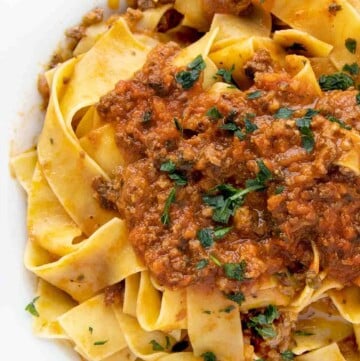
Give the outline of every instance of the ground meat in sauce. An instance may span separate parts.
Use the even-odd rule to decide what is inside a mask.
[[[348,285],[360,275],[360,177],[336,165],[335,161],[351,147],[343,129],[324,116],[331,114],[337,116],[357,130],[360,125],[354,103],[354,91],[324,93],[318,100],[305,93],[292,90],[292,78],[286,71],[280,70],[262,54],[258,55],[265,63],[263,67],[253,63],[256,57],[246,67],[254,70],[254,86],[248,92],[234,91],[216,95],[202,90],[201,79],[187,92],[173,79],[178,70],[171,63],[179,48],[175,43],[155,47],[142,70],[131,80],[118,82],[115,89],[101,99],[97,109],[102,118],[115,126],[117,143],[124,153],[128,164],[111,182],[109,191],[103,190],[102,195],[111,194],[110,202],[114,202],[129,226],[129,237],[137,253],[160,283],[171,288],[183,287],[199,282],[215,285],[225,292],[255,287],[258,280],[265,275],[288,271],[294,273],[306,273],[313,258],[311,242],[315,243],[320,252],[321,266],[333,277]],[[213,209],[202,201],[204,194],[219,184],[229,184],[244,189],[246,180],[255,178],[259,170],[259,158],[273,175],[265,190],[248,193],[243,206],[239,207],[230,221],[231,231],[208,249],[201,246],[197,234],[200,229],[221,226],[212,220]],[[165,203],[174,184],[166,172],[160,172],[161,165],[170,159],[176,166],[176,170],[187,178],[187,185],[177,187],[175,201],[170,207],[170,224],[166,226],[160,222]],[[308,108],[315,108],[320,112],[312,117],[311,127],[315,138],[315,149],[310,153],[302,147],[301,135],[294,119],[302,117]],[[213,254],[222,264],[246,262],[246,280],[241,282],[227,278],[222,269],[208,258]],[[242,128],[249,113],[257,129],[241,140],[232,133],[219,128],[230,115],[233,122]],[[292,107],[296,112],[288,119],[278,119],[273,115],[281,107]],[[215,121],[205,114],[214,105],[224,117]],[[250,100],[246,95],[256,90],[261,91],[261,96]],[[200,270],[196,267],[202,259],[210,260],[207,266]],[[174,124],[175,117],[181,126],[180,132]],[[144,114],[150,114],[150,120],[144,121]]]

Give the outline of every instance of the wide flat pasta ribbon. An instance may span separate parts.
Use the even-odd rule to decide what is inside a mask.
[[[29,242],[25,260],[27,268],[48,282],[63,290],[70,295],[76,300],[83,301],[91,297],[105,287],[117,283],[121,281],[130,275],[143,270],[144,266],[139,262],[129,242],[126,228],[124,222],[116,218],[114,218],[103,226],[88,239],[82,242],[81,247],[77,250],[65,256],[54,262],[51,262],[51,255],[46,262],[46,254],[41,254],[42,251],[38,248],[34,248],[34,244]]]
[[[346,361],[346,360],[342,354],[337,344],[333,343],[329,345],[316,350],[297,357],[294,359],[297,361],[317,361],[321,360],[332,361]]]
[[[67,312],[59,318],[59,322],[62,327],[71,340],[75,343],[76,349],[88,359],[92,361],[100,361],[126,348],[127,344],[111,306],[106,306],[103,293],[93,298],[92,298]]]
[[[199,356],[206,352],[214,352],[219,360],[230,361],[241,361],[245,360],[243,338],[238,304],[229,300],[219,291],[215,289],[211,290],[207,290],[198,286],[188,287],[187,294],[188,326],[188,333],[195,355]]]

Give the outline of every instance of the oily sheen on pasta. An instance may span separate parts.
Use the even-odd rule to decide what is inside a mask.
[[[37,294],[26,308],[33,316],[33,332],[40,337],[66,340],[85,361],[159,360],[168,361],[339,360],[354,361],[360,359],[360,123],[359,65],[360,1],[278,1],[172,0],[168,1],[131,1],[127,12],[83,25],[69,59],[64,59],[44,74],[50,93],[43,126],[35,148],[12,158],[11,165],[28,198],[27,219],[28,238],[24,265],[39,278]]]

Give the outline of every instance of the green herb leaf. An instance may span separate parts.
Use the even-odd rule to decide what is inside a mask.
[[[288,350],[285,351],[281,353],[282,360],[286,361],[290,361],[294,360],[295,355],[292,351]]]
[[[274,321],[280,317],[280,315],[276,307],[272,305],[266,307],[264,312],[250,318],[250,320],[247,324],[248,327],[254,330],[256,334],[263,338],[272,338],[276,336],[276,331],[272,324]]]
[[[206,64],[201,55],[199,55],[187,66],[187,70],[180,71],[180,72],[175,75],[175,80],[181,85],[184,90],[186,90],[190,89],[199,78],[202,70],[204,70],[206,66]]]
[[[169,178],[175,181],[175,184],[178,186],[183,186],[187,185],[187,178],[184,176],[178,173],[171,173],[173,174],[169,174]]]
[[[243,281],[245,278],[246,267],[246,263],[244,260],[239,263],[227,263],[223,265],[224,272],[227,278],[239,281]]]
[[[147,123],[151,121],[152,117],[152,111],[148,110],[144,112],[142,116],[142,123]]]
[[[324,91],[337,90],[337,89],[341,90],[345,90],[352,86],[354,86],[354,80],[348,75],[342,72],[338,72],[330,75],[321,75],[319,79],[319,84],[322,90]]]
[[[164,172],[171,173],[175,172],[176,168],[176,166],[174,162],[170,160],[167,161],[161,164],[160,170]]]
[[[40,316],[36,308],[35,304],[36,302],[39,298],[39,297],[40,296],[36,297],[25,307],[25,310],[35,317],[39,317]]]
[[[257,125],[252,122],[248,114],[245,118],[245,130],[247,134],[248,134],[252,133],[258,129]]]
[[[347,49],[350,53],[355,54],[356,52],[357,45],[357,41],[355,39],[351,38],[347,38],[345,41],[345,45]]]
[[[206,361],[217,361],[217,359],[216,355],[212,352],[206,352],[201,355],[202,358],[203,356],[203,360]]]
[[[214,242],[213,235],[213,230],[210,228],[205,228],[203,229],[202,229],[197,232],[197,236],[203,248],[208,248],[212,246]]]
[[[207,111],[206,115],[213,121],[215,121],[223,117],[223,116],[220,112],[216,106],[214,106]]]
[[[177,118],[174,118],[174,124],[177,130],[182,134],[183,134],[183,128],[180,122]]]
[[[293,114],[294,112],[295,111],[289,108],[283,107],[285,108],[281,108],[275,113],[274,118],[277,119],[289,119]]]
[[[196,265],[196,269],[199,270],[200,270],[206,267],[209,263],[209,261],[205,259],[203,259],[199,261]]]
[[[237,293],[232,293],[224,295],[228,298],[228,299],[240,305],[245,301],[245,297],[243,293],[241,292],[235,292]]]
[[[243,140],[245,139],[245,135],[244,134],[238,126],[234,123],[228,123],[218,127],[221,129],[229,131],[235,133],[233,134],[241,140]]]
[[[267,323],[271,323],[275,320],[279,318],[280,316],[279,312],[276,306],[270,304],[270,305],[267,306],[264,313],[265,317],[266,317]]]
[[[219,310],[219,312],[225,313],[229,313],[236,308],[234,305],[230,305],[224,308]]]
[[[268,338],[272,338],[276,337],[277,334],[276,331],[272,325],[264,325],[260,327],[255,327],[254,329],[257,333],[260,336],[264,339]]]
[[[233,66],[228,70],[222,68],[217,71],[216,75],[221,76],[224,81],[225,82],[229,84],[233,84],[232,78],[232,74],[235,69],[235,65],[231,65]]]
[[[352,63],[354,64],[346,64],[344,65],[342,70],[347,72],[352,75],[358,75],[360,71],[359,65],[356,63]]]
[[[351,130],[352,128],[352,127],[348,125],[341,120],[335,117],[335,116],[330,115],[326,117],[328,118],[327,119],[332,122],[339,124],[340,127],[347,130]]]
[[[155,340],[152,340],[148,343],[152,345],[153,352],[154,351],[163,351],[166,349]]]
[[[246,187],[248,188],[256,186],[257,187],[261,187],[257,189],[265,188],[266,184],[266,182],[272,179],[272,174],[270,170],[269,170],[261,159],[257,159],[256,162],[258,166],[259,170],[255,179],[251,179],[246,181]]]
[[[247,94],[247,98],[251,100],[257,99],[261,97],[262,96],[262,92],[259,90],[252,92]]]
[[[93,343],[93,345],[98,346],[100,346],[105,344],[109,341],[108,340],[104,340],[102,341],[97,341]]]
[[[161,220],[162,224],[167,225],[171,224],[170,223],[170,217],[169,213],[171,205],[175,200],[176,198],[176,188],[173,188],[170,192],[165,204],[163,212],[161,216]]]
[[[274,194],[275,193],[277,195],[281,194],[285,190],[285,186],[280,186],[276,187]]]
[[[169,160],[161,164],[160,170],[166,172],[170,174],[168,175],[171,180],[174,180],[176,185],[181,186],[185,186],[187,183],[187,178],[178,172],[176,172],[176,167],[175,163],[170,160]]]
[[[227,227],[225,228],[216,228],[214,232],[213,231],[214,239],[220,239],[222,238],[229,233],[232,229],[232,227]]]
[[[308,153],[312,152],[315,146],[315,140],[314,135],[310,127],[312,119],[314,115],[318,114],[318,111],[312,109],[308,109],[304,117],[296,120],[296,124],[301,134],[302,142],[302,146]]]
[[[93,333],[93,329],[90,325],[88,329],[90,333],[91,335]]]

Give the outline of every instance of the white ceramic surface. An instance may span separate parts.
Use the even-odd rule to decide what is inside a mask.
[[[71,361],[80,359],[72,351],[51,341],[37,339],[31,334],[31,316],[24,311],[26,304],[32,299],[34,292],[34,280],[24,268],[22,262],[26,237],[25,218],[26,201],[25,194],[10,176],[8,165],[10,151],[17,152],[28,147],[33,141],[37,130],[41,125],[42,116],[39,110],[39,98],[36,92],[36,78],[43,65],[48,59],[63,35],[66,28],[79,22],[83,14],[95,6],[105,6],[107,1],[78,0],[0,0],[1,17],[0,24],[0,192],[0,223],[1,227],[0,244],[0,361]]]

